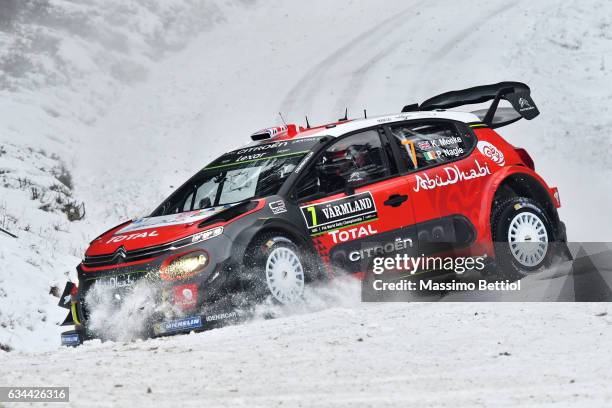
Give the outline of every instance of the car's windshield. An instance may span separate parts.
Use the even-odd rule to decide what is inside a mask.
[[[163,203],[151,216],[158,216],[186,212],[238,202],[257,197],[263,197],[276,194],[282,185],[304,157],[321,138],[304,138],[249,146],[227,153],[214,161],[193,177]]]

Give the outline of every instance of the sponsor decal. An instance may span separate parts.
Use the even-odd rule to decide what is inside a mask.
[[[270,209],[272,210],[273,214],[279,214],[287,212],[286,205],[284,201],[282,200],[277,200],[279,201],[270,202],[269,205]]]
[[[438,153],[448,157],[457,157],[463,154],[464,153],[464,149],[460,147],[456,147],[448,149],[444,149],[437,151]]]
[[[224,230],[224,226],[219,226],[193,235],[192,238],[192,243],[195,243],[207,240],[218,236],[222,234]]]
[[[115,233],[114,235],[119,235],[134,231],[177,225],[195,223],[211,217],[219,212],[237,205],[238,204],[230,204],[226,205],[199,210],[163,216],[142,218],[133,221],[128,225]]]
[[[460,137],[450,136],[452,137],[447,137],[430,140],[417,141],[416,146],[426,161],[431,161],[446,157],[454,158],[460,156],[466,151],[458,145],[464,143]]]
[[[392,241],[369,246],[353,251],[348,254],[348,259],[353,262],[373,258],[371,257],[379,256],[404,250],[413,247],[413,239],[409,237],[397,237]]]
[[[77,333],[73,333],[69,334],[62,334],[61,337],[61,344],[64,346],[76,346],[80,344],[80,342],[79,337]]]
[[[304,155],[310,152],[311,147],[317,143],[320,137],[310,137],[308,138],[302,138],[255,145],[236,150],[225,154],[208,165],[204,169],[213,169],[226,167],[245,163],[278,158],[295,155]]]
[[[198,297],[198,289],[196,284],[187,284],[173,287],[174,304],[178,306],[183,310],[187,310],[196,306]]]
[[[312,157],[314,154],[314,152],[310,151],[304,158],[296,167],[294,170],[294,173],[299,173],[303,168],[309,161]]]
[[[272,150],[276,150],[280,149],[289,145],[289,141],[285,141],[281,142],[276,142],[268,144],[259,145],[242,149],[237,150],[233,153],[237,155],[241,155],[246,154],[258,152]]]
[[[222,313],[213,315],[210,315],[206,316],[206,321],[209,322],[215,321],[224,320],[237,317],[237,312],[233,311],[233,312]]]
[[[428,150],[432,149],[432,146],[429,141],[421,141],[417,142],[417,145],[420,150]]]
[[[505,158],[503,153],[497,148],[492,144],[486,141],[479,141],[477,145],[478,150],[486,157],[495,163],[500,166],[505,166]]]
[[[423,152],[423,155],[426,160],[431,161],[429,160],[434,160],[438,158],[438,156],[435,151],[425,151],[427,152]]]
[[[456,136],[452,136],[450,137],[446,137],[437,139],[432,141],[432,144],[436,147],[447,147],[453,145],[461,144],[462,143],[462,139],[460,137]]]
[[[140,233],[136,233],[127,235],[116,235],[110,238],[106,243],[107,244],[118,242],[131,240],[136,239],[151,237],[155,237],[159,235],[158,234],[157,230],[152,230],[154,231]]]
[[[518,100],[519,107],[520,112],[526,111],[534,109],[534,108],[529,102],[526,98],[520,97]]]
[[[164,322],[155,324],[154,327],[154,332],[156,335],[163,334],[173,333],[182,331],[186,331],[196,329],[203,327],[202,318],[199,316],[192,317],[188,317],[183,319]]]
[[[360,182],[366,179],[368,175],[368,173],[364,171],[355,171],[350,174],[350,175],[347,181],[352,184],[355,185]]]
[[[492,174],[486,164],[482,165],[476,160],[474,162],[475,168],[461,171],[457,165],[443,167],[443,173],[439,174],[432,178],[426,172],[421,175],[417,174],[415,178],[416,184],[413,189],[416,193],[421,190],[431,190],[436,188],[454,184],[465,181],[486,176]]]
[[[337,199],[320,203],[308,205],[300,207],[303,216],[311,235],[314,235],[333,230],[339,229],[346,226],[364,223],[373,219],[377,218],[377,211],[372,195],[369,191]]]
[[[327,234],[331,236],[334,243],[339,243],[362,238],[379,233],[374,229],[372,225],[368,224],[369,225],[361,226],[344,230],[339,230],[331,231]]]

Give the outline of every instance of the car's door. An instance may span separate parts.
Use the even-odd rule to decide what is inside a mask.
[[[375,257],[390,256],[399,252],[410,252],[416,249],[416,231],[413,227],[414,217],[410,197],[410,187],[400,178],[387,141],[381,127],[341,137],[333,142],[321,152],[296,186],[296,194],[304,222],[316,248],[324,259],[351,272],[365,272]]]
[[[439,252],[450,247],[442,244],[447,243],[453,248],[460,248],[468,245],[475,239],[475,232],[472,221],[477,219],[479,212],[484,180],[490,173],[486,163],[478,161],[470,156],[476,142],[474,135],[464,124],[448,120],[433,120],[429,119],[387,125],[386,130],[406,169],[404,180],[409,187],[418,230],[419,245],[422,252]]]

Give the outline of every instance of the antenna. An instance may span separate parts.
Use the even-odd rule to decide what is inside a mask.
[[[308,117],[306,116],[305,115],[306,123],[306,128],[308,129],[312,128],[311,127],[309,123]]]
[[[345,108],[345,113],[344,117],[339,119],[338,121],[347,121],[348,119],[348,108]]]
[[[278,112],[279,115],[283,124],[285,125],[283,126],[287,126],[287,123],[285,121],[281,112]]]
[[[367,119],[367,111],[365,108],[363,112],[364,112],[364,119]]]

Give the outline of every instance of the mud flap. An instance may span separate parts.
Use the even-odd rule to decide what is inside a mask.
[[[63,308],[70,309],[71,309],[72,293],[73,289],[77,286],[74,283],[69,281],[66,284],[59,301],[58,306]]]

